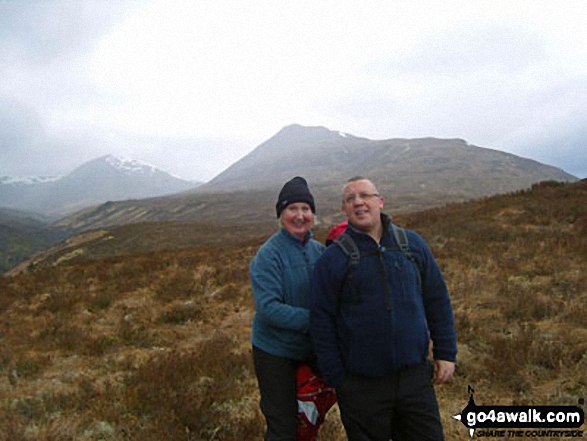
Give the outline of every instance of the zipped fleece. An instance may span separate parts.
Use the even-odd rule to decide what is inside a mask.
[[[263,244],[249,266],[251,280],[255,303],[255,314],[252,326],[252,344],[262,350],[274,355],[300,360],[308,358],[313,352],[309,332],[309,314],[311,283],[312,274],[315,263],[324,250],[324,246],[312,238],[312,234],[308,233],[305,242],[281,228]]]
[[[380,377],[394,372],[403,367],[423,363],[428,355],[430,339],[433,343],[433,355],[435,359],[455,362],[457,352],[453,313],[447,287],[440,270],[424,240],[415,232],[406,230],[409,243],[421,273],[422,289],[420,293],[415,267],[398,247],[394,239],[389,218],[382,214],[384,233],[379,244],[369,236],[350,226],[347,231],[355,241],[361,253],[360,263],[353,276],[354,290],[346,283],[348,258],[336,244],[329,246],[316,264],[312,283],[311,334],[321,372],[329,384],[337,387],[341,385],[347,372],[372,377]]]

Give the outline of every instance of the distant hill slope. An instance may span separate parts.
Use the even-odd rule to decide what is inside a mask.
[[[85,207],[99,204],[109,201],[144,198],[174,193],[196,187],[198,183],[180,179],[156,168],[136,160],[128,160],[108,155],[93,160],[83,164],[67,175],[59,178],[17,180],[5,177],[0,178],[0,207],[32,211],[54,216],[60,216],[77,211]]]
[[[61,220],[59,226],[84,230],[134,222],[185,221],[239,223],[273,219],[276,195],[283,183],[298,174],[307,178],[317,201],[319,222],[328,222],[339,217],[341,187],[350,176],[363,175],[372,178],[397,212],[416,211],[429,207],[527,188],[536,182],[548,180],[573,181],[577,178],[557,168],[499,151],[467,145],[466,141],[429,138],[374,141],[330,130],[323,127],[307,127],[294,125],[288,126],[208,183],[182,194],[169,197],[107,204],[87,209]]]
[[[546,181],[534,185],[529,189],[502,195],[410,213],[398,213],[390,203],[383,211],[394,216],[395,221],[404,226],[416,229],[432,239],[431,246],[443,248],[451,237],[457,236],[461,238],[459,245],[450,244],[453,254],[465,253],[458,250],[458,246],[483,248],[482,242],[493,241],[510,241],[518,243],[530,234],[539,233],[541,223],[551,229],[557,228],[565,232],[572,231],[579,236],[587,232],[587,179],[573,183],[562,183],[554,181]],[[35,267],[49,267],[60,262],[108,258],[116,256],[163,251],[210,244],[225,246],[269,235],[278,228],[274,221],[256,223],[252,222],[235,225],[219,223],[183,222],[149,222],[109,227],[75,236],[39,255],[13,272],[14,275],[24,270],[33,262]],[[323,242],[332,224],[324,224],[314,227],[315,238]],[[518,236],[512,236],[514,230],[525,232]]]
[[[54,229],[48,229],[49,219],[36,214],[7,209],[0,208],[0,274],[28,258],[32,254],[37,251],[48,247],[52,245],[66,237],[67,232]]]

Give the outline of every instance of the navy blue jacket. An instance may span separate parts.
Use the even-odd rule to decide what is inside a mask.
[[[361,251],[360,262],[351,279],[355,286],[355,290],[346,282],[348,259],[337,244],[330,245],[318,260],[313,273],[310,324],[312,341],[317,354],[319,367],[327,382],[335,387],[340,386],[347,372],[372,377],[385,376],[403,367],[423,363],[428,356],[430,339],[433,343],[433,357],[439,360],[456,361],[456,335],[452,308],[447,287],[440,270],[424,240],[415,232],[406,230],[410,247],[416,258],[421,275],[421,292],[415,266],[398,247],[392,232],[389,217],[382,215],[384,232],[379,245],[372,237],[350,226],[347,230]]]

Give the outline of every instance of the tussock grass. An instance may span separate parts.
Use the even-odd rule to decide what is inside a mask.
[[[87,259],[78,258],[11,278],[0,278],[0,440],[256,440],[262,437],[263,421],[258,406],[258,393],[250,356],[250,323],[254,308],[248,277],[248,263],[269,233],[222,242],[220,228],[218,241],[188,248]],[[451,418],[466,406],[468,385],[475,387],[477,404],[577,404],[587,393],[587,188],[583,182],[575,184],[544,183],[526,191],[397,217],[396,222],[420,232],[430,244],[451,289],[459,342],[459,359],[455,381],[437,389],[447,439],[462,439],[467,435],[463,426]],[[345,439],[335,406],[322,432],[322,441]],[[316,229],[316,237],[322,241],[329,228],[322,226]],[[108,254],[103,242],[99,253]]]

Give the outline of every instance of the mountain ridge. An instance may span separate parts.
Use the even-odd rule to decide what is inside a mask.
[[[301,174],[317,185],[327,185],[332,175],[330,168],[344,173],[346,178],[359,175],[366,175],[377,181],[392,179],[399,175],[395,187],[403,187],[402,191],[409,191],[412,186],[424,183],[435,174],[447,172],[457,172],[462,175],[461,179],[453,179],[455,188],[466,181],[480,187],[483,183],[479,182],[478,170],[467,170],[467,166],[482,167],[483,177],[493,173],[498,180],[504,180],[504,185],[487,182],[491,186],[485,190],[473,192],[477,196],[491,194],[527,187],[541,180],[576,180],[577,178],[557,168],[501,151],[472,145],[459,138],[449,139],[429,137],[419,138],[394,138],[383,140],[372,140],[330,130],[324,127],[304,127],[297,124],[285,127],[270,139],[261,144],[248,155],[225,170],[209,182],[198,188],[194,192],[221,191],[250,188],[264,188],[268,182],[279,183],[288,179],[289,174]],[[409,175],[414,172],[421,174],[415,184]],[[441,188],[445,192],[455,192],[446,182]],[[499,166],[507,166],[509,170],[499,170]]]
[[[127,223],[177,221],[218,222],[234,224],[272,220],[275,215],[273,208],[276,196],[284,182],[299,174],[307,179],[314,194],[318,208],[317,223],[329,222],[340,218],[340,193],[343,183],[352,176],[367,176],[375,182],[380,192],[393,202],[395,210],[400,212],[415,211],[431,207],[524,189],[540,181],[577,181],[575,177],[557,168],[511,154],[471,145],[461,139],[418,138],[414,139],[369,140],[319,126],[310,128],[295,124],[286,127],[207,183],[191,190],[170,196],[120,202],[89,208],[60,220],[56,226],[82,231]]]
[[[32,211],[51,216],[61,216],[72,213],[86,207],[103,203],[112,200],[136,199],[157,196],[179,192],[195,187],[201,183],[181,179],[144,162],[110,155],[104,155],[81,164],[67,175],[49,179],[37,179],[33,178],[19,179],[4,177],[0,182],[0,207]]]

